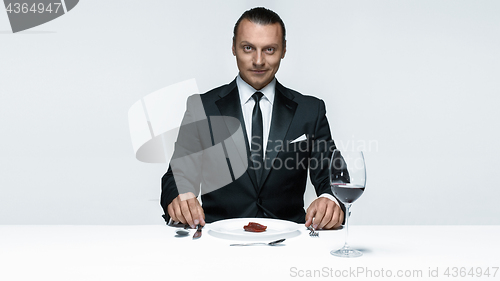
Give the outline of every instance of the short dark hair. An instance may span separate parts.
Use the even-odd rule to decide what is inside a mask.
[[[263,7],[257,7],[249,10],[245,11],[237,21],[234,27],[233,34],[233,44],[236,37],[238,28],[240,23],[243,19],[247,19],[252,22],[257,24],[264,25],[268,25],[278,23],[280,24],[282,31],[283,41],[283,45],[285,44],[285,40],[286,32],[284,23],[277,13],[273,11]]]

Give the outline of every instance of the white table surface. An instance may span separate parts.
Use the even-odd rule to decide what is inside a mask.
[[[197,240],[186,237],[181,238],[175,237],[175,228],[162,225],[140,226],[26,226],[4,225],[0,227],[0,280],[222,280],[267,280],[304,279],[309,273],[315,279],[327,280],[342,279],[334,275],[343,274],[353,280],[377,279],[452,280],[500,280],[500,269],[494,278],[495,268],[500,267],[500,226],[349,226],[350,245],[365,252],[362,257],[351,259],[340,258],[330,255],[330,250],[339,248],[344,244],[344,231],[322,231],[319,238],[312,238],[307,235],[308,231],[304,228],[300,236],[287,239],[284,246],[276,247],[263,246],[243,247],[230,247],[231,241],[211,236],[207,232],[209,225],[204,229],[203,236]],[[470,273],[471,267],[474,271],[489,268],[490,276],[460,276],[461,270]],[[409,274],[411,278],[394,278],[398,274]],[[429,269],[440,277],[430,277]],[[382,278],[388,275],[392,273],[392,278]],[[443,275],[448,268],[449,276]]]

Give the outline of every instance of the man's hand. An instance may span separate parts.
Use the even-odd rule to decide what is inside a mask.
[[[168,206],[168,213],[172,220],[186,224],[190,225],[193,229],[199,224],[203,226],[205,225],[204,217],[205,218],[204,212],[199,202],[194,194],[190,192],[178,195]]]
[[[338,228],[342,223],[344,219],[344,213],[340,207],[337,203],[327,198],[319,197],[312,202],[308,208],[306,214],[306,221],[305,226],[307,227],[313,224],[313,229],[331,229]]]

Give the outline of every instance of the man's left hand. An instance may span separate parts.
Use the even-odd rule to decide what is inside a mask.
[[[306,214],[306,221],[305,226],[307,227],[313,224],[313,229],[332,229],[337,228],[342,225],[342,223],[344,220],[344,213],[340,207],[337,203],[327,198],[319,197],[312,202],[307,209]]]

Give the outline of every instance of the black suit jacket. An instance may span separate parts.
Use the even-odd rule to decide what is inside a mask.
[[[305,214],[303,197],[305,191],[308,171],[317,195],[325,193],[333,195],[329,185],[328,164],[334,147],[323,101],[314,97],[303,95],[293,90],[286,88],[277,82],[270,130],[266,152],[264,169],[260,186],[257,185],[254,171],[249,168],[242,175],[223,187],[207,193],[202,192],[202,206],[208,223],[223,219],[241,217],[266,217],[283,219],[301,223],[305,223]],[[212,90],[200,96],[206,116],[229,116],[240,120],[245,137],[248,155],[250,155],[236,81],[235,79],[231,83]],[[214,144],[213,138],[203,138],[199,134],[212,133],[213,127],[205,126],[188,129],[181,128],[177,142],[188,143],[193,146],[198,146],[200,151]],[[162,179],[161,205],[165,213],[164,218],[168,221],[167,205],[179,194],[171,165]],[[176,175],[177,181],[184,181],[193,187],[193,192],[198,192],[200,184],[202,189],[210,176],[202,172],[203,167],[195,166],[183,175]],[[184,119],[194,118],[195,112],[190,112],[190,101]],[[306,135],[306,140],[290,143],[302,135]],[[195,164],[204,160],[196,160]],[[344,211],[344,206],[340,204]]]

